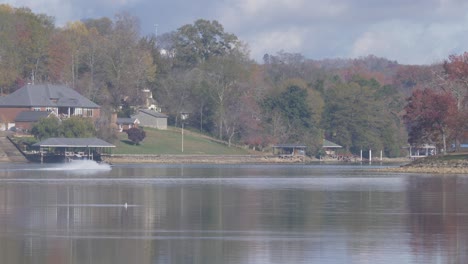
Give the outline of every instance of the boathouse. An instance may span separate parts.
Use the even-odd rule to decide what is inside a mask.
[[[273,146],[273,154],[278,156],[282,158],[295,157],[305,157],[305,153],[306,147],[305,145],[291,144],[281,144]]]
[[[50,160],[57,161],[61,160],[68,161],[75,159],[81,159],[96,160],[100,159],[100,155],[105,151],[116,146],[97,138],[49,138],[45,140],[34,144],[33,147],[38,147],[39,151],[37,159],[42,163],[42,162]]]
[[[336,154],[336,150],[341,148],[343,147],[335,143],[325,139],[323,139],[323,145],[322,147],[326,154],[326,155],[331,156],[337,155]]]
[[[407,148],[409,153],[409,157],[413,159],[415,158],[419,158],[424,157],[435,155],[437,154],[437,149],[435,145],[425,144],[424,145],[416,146],[409,145]]]

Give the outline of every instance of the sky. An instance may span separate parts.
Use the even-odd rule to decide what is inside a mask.
[[[224,26],[225,32],[232,33],[248,45],[251,57],[261,63],[264,54],[275,54],[280,51],[301,54],[308,59],[343,58],[356,58],[369,55],[390,59],[402,64],[428,64],[439,63],[453,54],[460,54],[468,50],[468,1],[463,0],[293,0],[0,0],[15,7],[29,7],[34,13],[42,13],[55,17],[56,25],[63,26],[68,22],[88,18],[113,17],[117,13],[125,11],[139,18],[142,35],[161,34],[173,31],[186,24],[191,24],[198,19],[217,20]]]

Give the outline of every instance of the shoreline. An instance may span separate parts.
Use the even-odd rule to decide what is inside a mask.
[[[332,159],[319,159],[307,157],[294,157],[282,158],[272,155],[178,155],[173,155],[167,154],[161,155],[139,154],[113,154],[111,155],[105,155],[101,156],[102,161],[112,164],[139,163],[172,164],[314,164],[318,163],[325,164],[351,164],[368,163],[368,161],[343,161]],[[373,163],[377,164],[402,163],[410,162],[407,158],[386,158],[382,160],[375,160]]]
[[[299,163],[306,163],[312,161],[307,158],[305,159],[299,157],[295,157],[287,159],[283,159],[275,156],[249,155],[130,155],[123,154],[119,155],[109,155],[101,156],[102,161],[112,164],[139,163],[169,164],[241,164],[264,163],[292,164]]]
[[[417,173],[440,174],[468,174],[468,159],[462,157],[444,156],[433,156],[431,157],[423,158],[415,160],[408,164],[397,167],[392,168],[380,169],[380,171],[392,172],[409,173]]]
[[[406,173],[415,173],[436,174],[468,174],[468,168],[464,167],[418,167],[406,166],[402,166],[400,167],[380,169],[376,171],[385,172]]]

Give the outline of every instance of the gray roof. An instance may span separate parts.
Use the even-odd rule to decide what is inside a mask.
[[[115,146],[107,142],[97,138],[49,138],[47,139],[42,141],[33,145],[33,146],[38,147],[104,147],[108,148],[111,147],[115,147]]]
[[[136,124],[134,123],[138,120],[135,118],[117,118],[117,124]]]
[[[167,118],[168,116],[159,112],[153,110],[145,109],[140,109],[139,111],[139,115],[141,113],[149,115],[154,117],[161,118]],[[134,117],[137,117],[137,115],[132,115],[132,119]]]
[[[49,116],[53,112],[39,111],[22,111],[24,112],[20,112],[16,117],[14,121],[17,122],[36,122],[40,120],[41,118],[45,118]]]
[[[343,147],[337,144],[332,142],[325,139],[323,141],[323,148],[341,148]]]
[[[99,108],[99,105],[96,104],[80,94],[78,92],[63,85],[57,85],[42,84],[38,85],[27,85],[8,95],[0,98],[0,107],[72,107],[95,108]]]
[[[306,146],[305,145],[293,144],[279,144],[272,147],[275,148],[306,148]]]

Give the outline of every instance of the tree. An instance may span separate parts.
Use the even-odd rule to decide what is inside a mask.
[[[236,116],[238,119],[239,127],[237,133],[239,133],[239,136],[243,143],[253,147],[254,149],[258,147],[260,148],[264,147],[269,140],[263,137],[265,134],[261,122],[261,110],[259,105],[252,94],[254,92],[250,89],[241,96],[239,100],[237,100],[239,107],[235,110]]]
[[[166,112],[171,113],[174,118],[174,125],[179,125],[179,118],[180,112],[185,111],[193,112],[193,102],[198,99],[193,92],[196,88],[196,87],[200,85],[202,72],[197,67],[191,70],[185,71],[177,69],[172,71],[171,74],[159,82],[159,98],[162,102],[162,106]]]
[[[118,130],[117,124],[112,122],[112,116],[114,113],[112,108],[111,110],[109,106],[105,107],[101,107],[101,113],[99,119],[95,121],[96,129],[96,133],[97,137],[111,143],[115,142],[118,138],[117,132]]]
[[[217,20],[211,21],[200,19],[193,23],[193,25],[189,24],[180,27],[174,35],[173,44],[174,46],[176,59],[179,66],[186,67],[192,67],[204,62],[212,57],[229,55],[241,50],[243,48],[242,44],[234,34],[226,33],[222,25]]]
[[[0,8],[0,44],[0,84],[1,88],[7,88],[3,91],[10,91],[14,90],[15,82],[21,83],[32,82],[41,82],[47,80],[48,47],[50,39],[50,35],[53,31],[54,27],[52,18],[41,14],[37,15],[32,13],[30,9],[26,8],[15,8],[1,4]]]
[[[31,129],[31,134],[40,140],[46,139],[52,137],[62,137],[73,138],[90,137],[95,136],[96,132],[94,125],[91,120],[92,119],[74,116],[61,122],[56,116],[49,116],[51,117],[44,118],[38,121]]]
[[[300,79],[306,77],[305,57],[303,55],[296,53],[288,53],[281,51],[274,55],[265,54],[263,58],[265,66],[267,76],[273,83],[280,84],[284,82],[289,79]]]
[[[196,78],[197,81],[192,82],[193,86],[191,99],[193,104],[194,110],[193,108],[194,115],[190,116],[199,126],[200,132],[208,131],[213,131],[215,126],[214,112],[216,103],[211,95],[210,97],[210,88],[206,80],[202,80],[203,73],[202,71],[201,74],[196,74],[202,78]],[[196,72],[200,72],[199,70]]]
[[[229,128],[224,128],[226,117],[227,115],[236,114],[231,111],[238,111],[238,108],[229,108],[230,101],[238,101],[242,93],[242,83],[247,80],[247,68],[245,62],[242,57],[239,57],[231,55],[220,57],[213,57],[201,66],[205,73],[205,80],[208,87],[208,92],[215,104],[215,115],[217,120],[218,132],[218,138],[223,139],[224,130]]]
[[[154,80],[155,76],[155,68],[152,57],[150,52],[140,45],[138,45],[139,23],[136,18],[126,13],[117,14],[113,30],[106,40],[106,59],[107,86],[109,93],[112,97],[111,104],[115,107],[119,106],[122,98],[127,95],[131,100],[135,100],[139,93],[139,88],[142,89],[142,84]]]
[[[68,138],[81,138],[92,137],[96,135],[96,130],[92,121],[90,118],[86,118],[74,116],[69,118],[62,121],[60,128],[61,136]]]
[[[72,64],[75,56],[70,54],[74,53],[65,33],[61,31],[58,31],[51,36],[51,41],[48,47],[48,58],[49,56],[48,70],[49,80],[54,83],[66,83],[71,80],[72,70]]]
[[[87,19],[83,20],[83,24],[84,23],[88,29],[88,30],[95,29],[99,35],[103,36],[107,36],[108,35],[112,32],[112,28],[113,24],[112,20],[106,17],[101,17],[103,18],[95,19]]]
[[[94,101],[106,102],[105,95],[101,94],[102,87],[104,87],[107,80],[105,66],[107,61],[104,47],[106,42],[105,36],[100,35],[99,31],[94,27],[88,29],[88,33],[84,39],[81,48],[81,59],[82,63],[80,69],[81,74],[79,77],[79,81],[77,85],[78,90],[84,95]]]
[[[418,90],[413,91],[411,96],[407,100],[407,104],[405,108],[406,113],[403,117],[409,133],[409,143],[414,143],[418,144],[432,142],[442,144],[444,154],[447,150],[447,140],[452,139],[455,134],[460,114],[457,107],[457,101],[453,95],[449,93],[438,93],[431,89]]]
[[[424,87],[428,87],[433,80],[434,76],[433,72],[436,67],[432,66],[408,65],[398,67],[396,73],[393,77],[392,84],[397,87],[398,87],[400,91],[404,92],[408,97],[413,90],[418,88],[422,89]]]
[[[384,87],[380,87],[379,83],[374,80],[368,80],[360,78],[356,76],[349,82],[345,82],[337,81],[334,86],[326,90],[325,95],[325,107],[322,120],[322,127],[326,131],[325,137],[343,146],[349,151],[356,154],[363,148],[368,148],[376,150],[384,150],[386,156],[396,156],[399,154],[398,147],[401,141],[398,126],[398,120],[390,110],[394,110],[381,94],[386,92]]]
[[[16,79],[20,77],[18,61],[15,55],[18,51],[15,51],[15,38],[12,37],[15,31],[14,22],[14,13],[13,8],[8,5],[0,4],[0,41],[3,45],[0,45],[0,88],[3,96],[3,92],[7,92]]]
[[[50,39],[50,35],[53,31],[54,27],[53,18],[42,14],[36,15],[32,13],[30,9],[26,8],[20,8],[15,10],[16,19],[15,22],[16,31],[15,42],[15,48],[16,52],[19,57],[22,70],[22,77],[30,80],[33,82],[42,82],[47,80],[47,76],[46,65],[48,56],[48,46]]]
[[[465,54],[459,55],[450,55],[448,60],[444,61],[443,66],[446,75],[444,77],[450,82],[444,82],[441,88],[445,91],[451,93],[457,100],[457,105],[458,109],[466,108],[465,106],[468,93],[468,52],[463,53]]]
[[[139,145],[142,140],[146,137],[146,134],[144,130],[140,128],[133,127],[133,128],[128,129],[126,132],[128,136],[128,139],[132,141],[134,144]]]
[[[60,121],[57,117],[53,116],[48,117],[40,119],[37,123],[33,125],[31,129],[31,133],[36,139],[41,140],[46,139],[52,137],[58,137],[60,134]]]
[[[286,90],[276,95],[268,97],[263,101],[262,106],[267,130],[272,132],[272,136],[276,142],[286,143],[297,143],[306,144],[308,147],[308,152],[314,154],[317,150],[317,144],[321,137],[317,124],[313,121],[311,108],[307,102],[308,94],[307,89],[295,85],[293,85],[286,88]]]

